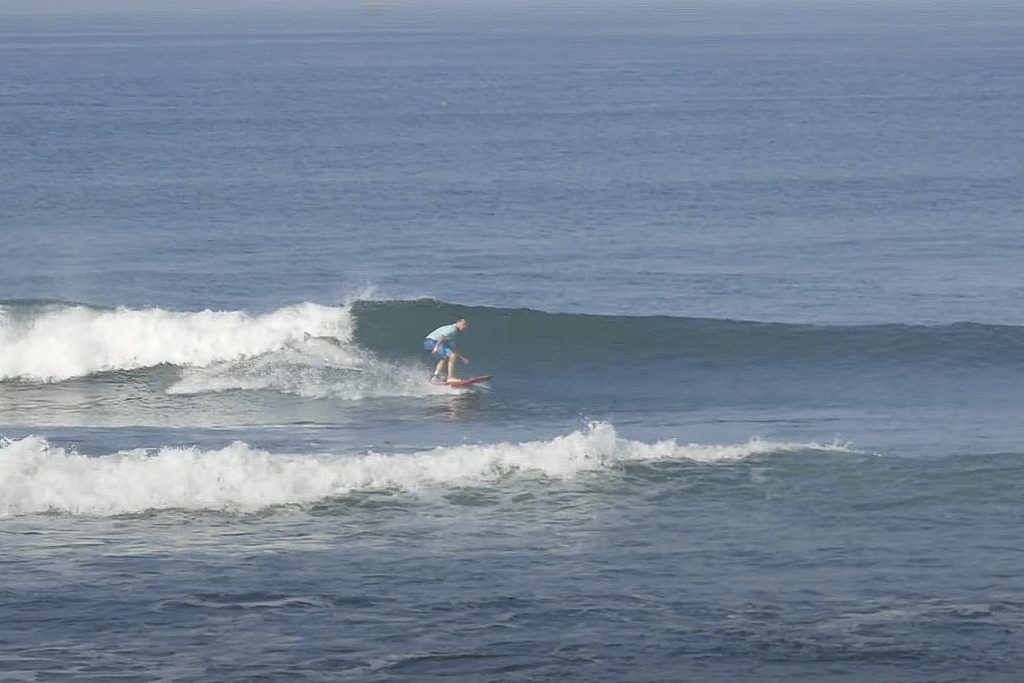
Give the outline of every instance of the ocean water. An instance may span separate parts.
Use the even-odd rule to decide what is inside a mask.
[[[420,6],[399,3],[336,9],[67,13],[0,10],[0,681],[271,681],[1017,681],[1024,666],[1024,554],[1020,542],[1024,485],[1024,8],[1007,2],[784,3]],[[467,316],[462,374],[493,374],[492,381],[463,392],[431,385],[422,336],[456,315]]]

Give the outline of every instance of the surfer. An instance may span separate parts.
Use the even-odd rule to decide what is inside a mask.
[[[424,348],[440,358],[435,367],[432,378],[435,381],[441,381],[441,373],[447,363],[447,382],[457,381],[455,374],[456,359],[460,359],[467,364],[469,359],[455,351],[453,338],[468,327],[468,321],[460,316],[455,323],[439,327],[427,335],[423,343]]]

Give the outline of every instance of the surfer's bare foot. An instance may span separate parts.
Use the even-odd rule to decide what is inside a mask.
[[[447,383],[456,382],[460,381],[460,379],[456,377],[449,377],[446,381]]]

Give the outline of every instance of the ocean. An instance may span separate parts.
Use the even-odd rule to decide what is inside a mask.
[[[0,10],[0,681],[1017,681],[1024,666],[1024,425],[1024,5],[995,2],[808,3],[771,0],[721,3],[423,5],[399,2],[341,7],[130,10]],[[424,335],[464,315],[459,373],[494,377],[466,391],[431,385]]]

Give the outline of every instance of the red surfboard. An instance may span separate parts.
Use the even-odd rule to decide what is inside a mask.
[[[441,386],[445,386],[453,388],[459,388],[468,386],[480,382],[486,381],[491,379],[493,375],[484,375],[465,379],[461,379],[448,382],[435,381],[434,383]]]

